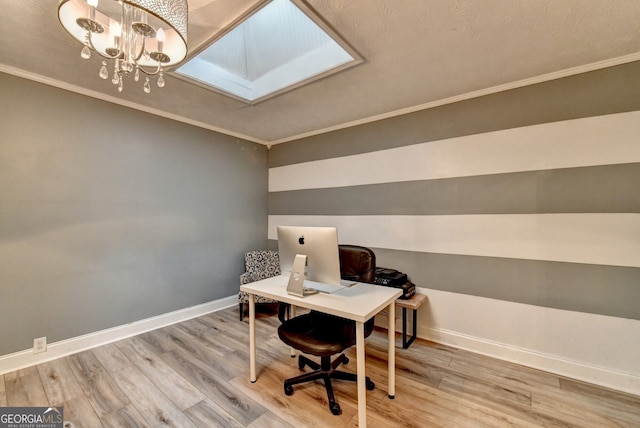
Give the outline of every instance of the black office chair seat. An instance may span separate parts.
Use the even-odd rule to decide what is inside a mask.
[[[321,321],[328,318],[316,313],[311,313],[290,319],[283,328],[281,325],[278,331],[281,340],[287,344],[293,346],[304,353],[320,356],[330,356],[341,352],[345,349],[350,346],[350,344],[330,330],[330,326],[322,325]]]
[[[337,370],[338,366],[350,362],[345,354],[341,354],[332,362],[331,357],[352,346],[354,342],[352,328],[348,327],[349,331],[345,334],[345,319],[317,312],[313,312],[284,321],[278,329],[279,338],[285,343],[305,353],[320,357],[320,364],[300,354],[297,365],[301,369],[308,365],[313,371],[285,380],[284,385],[284,391],[286,395],[293,395],[293,385],[315,380],[323,380],[328,398],[329,408],[334,415],[341,415],[341,409],[334,396],[331,379],[337,379],[351,381],[357,381],[357,374]],[[368,390],[374,390],[375,384],[366,376],[366,386]],[[369,322],[365,329],[369,335],[373,328],[373,322]]]

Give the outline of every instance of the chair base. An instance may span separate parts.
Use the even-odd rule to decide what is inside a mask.
[[[293,395],[293,385],[321,379],[324,383],[327,394],[329,408],[333,415],[337,415],[341,414],[341,409],[339,405],[335,400],[331,379],[345,380],[350,381],[357,381],[357,375],[353,373],[343,372],[335,369],[340,365],[349,363],[348,359],[343,353],[331,363],[330,356],[322,356],[320,364],[302,355],[299,356],[298,365],[301,370],[306,366],[311,367],[314,371],[291,378],[284,381],[284,391],[286,395]],[[375,384],[371,381],[369,377],[366,377],[366,389],[371,390],[375,389]]]

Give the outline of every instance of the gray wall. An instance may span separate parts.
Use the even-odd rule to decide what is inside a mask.
[[[599,141],[590,142],[592,132],[599,132],[613,120],[609,115],[640,110],[640,63],[632,63],[443,106],[274,146],[270,151],[269,166],[282,185],[269,191],[270,232],[279,222],[350,225],[338,233],[355,238],[354,244],[376,243],[375,235],[386,235],[384,219],[395,228],[388,245],[376,248],[379,264],[405,271],[417,285],[431,289],[566,310],[640,320],[640,279],[638,217],[640,210],[640,138],[635,120],[634,129],[614,128]],[[426,179],[405,179],[407,166],[419,165],[419,160],[400,155],[394,149],[411,147],[434,156],[422,159],[425,170],[451,162],[451,176]],[[465,244],[462,232],[454,236],[456,253],[445,250],[452,247],[447,235],[438,236],[438,227],[423,231],[418,227],[424,224],[452,225],[459,219],[473,225],[487,224],[491,227],[480,240],[476,229]],[[482,141],[486,148],[477,154],[487,166],[493,161],[505,171],[477,174],[473,158],[455,159],[457,147],[473,148],[476,141]],[[535,144],[544,143],[545,136],[558,134],[557,128],[566,134],[556,143],[567,151],[544,160],[548,165],[535,165],[545,154],[536,153]],[[598,252],[609,245],[613,255],[621,253],[618,242],[639,253],[620,262],[614,256],[601,263]],[[606,148],[601,154],[593,148],[598,145],[635,154],[608,164]],[[535,229],[531,224],[549,226],[543,234],[518,237],[519,231]],[[368,170],[360,164],[377,161],[388,152],[389,162]],[[350,161],[363,177],[345,175],[343,169]],[[616,220],[634,226],[613,236]],[[601,242],[602,248],[580,248],[580,241]],[[287,185],[301,181],[318,170],[312,184]],[[364,231],[362,224],[374,224],[379,227]],[[274,234],[270,234],[270,247],[277,247]],[[537,156],[530,167],[525,163],[531,155]],[[575,157],[588,159],[575,167]],[[606,223],[611,228],[598,231],[598,225]],[[499,248],[504,252],[496,257],[493,250]],[[421,245],[435,250],[415,250]],[[509,170],[509,160],[518,162]],[[523,252],[537,257],[522,257]],[[307,161],[307,167],[295,169]],[[549,233],[556,227],[559,234]]]
[[[243,254],[245,250],[266,247],[267,207],[267,154],[266,147],[0,73],[0,286],[0,355],[31,348],[33,337],[47,336],[50,343],[234,295],[238,290],[238,276],[243,270]]]

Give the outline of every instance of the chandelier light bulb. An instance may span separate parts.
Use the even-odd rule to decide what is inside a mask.
[[[114,21],[110,24],[109,28],[109,32],[110,38],[113,42],[113,47],[116,48],[118,47],[119,41],[121,37],[122,31],[120,23],[118,21]]]
[[[162,28],[159,28],[156,33],[156,36],[158,48],[158,52],[162,53],[163,49],[164,39],[165,38],[164,31],[163,32]]]

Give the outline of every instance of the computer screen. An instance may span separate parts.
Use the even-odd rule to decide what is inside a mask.
[[[284,226],[283,226],[277,226],[278,243],[281,271],[282,275],[289,275],[296,255],[301,254],[307,256],[306,279],[327,284],[340,285],[340,266],[337,231],[335,227]]]

